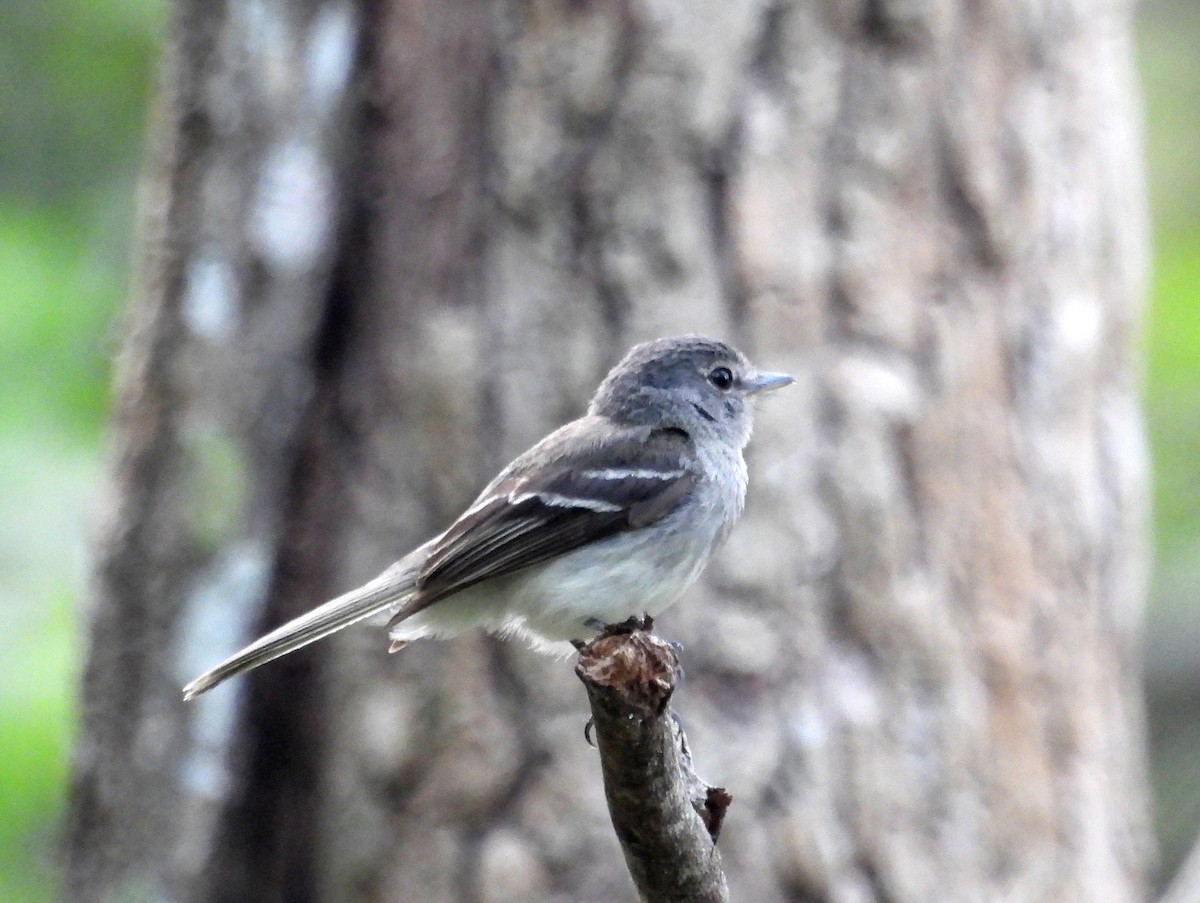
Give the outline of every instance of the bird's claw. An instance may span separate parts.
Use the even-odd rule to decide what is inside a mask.
[[[613,636],[632,633],[636,631],[653,631],[654,618],[648,614],[632,616],[618,623],[607,623],[601,619],[593,616],[583,620],[583,625],[603,636]]]
[[[596,744],[593,739],[592,734],[595,727],[595,717],[589,717],[584,728],[584,737],[589,746],[596,748]]]

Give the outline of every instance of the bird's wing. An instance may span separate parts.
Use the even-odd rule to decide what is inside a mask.
[[[617,533],[644,527],[667,515],[691,493],[696,481],[692,443],[684,432],[672,429],[631,428],[601,433],[587,429],[563,432],[544,439],[543,450],[551,454],[552,466],[521,466],[526,462],[545,458],[535,449],[516,461],[434,544],[418,576],[416,594],[396,621],[468,586],[542,562]]]

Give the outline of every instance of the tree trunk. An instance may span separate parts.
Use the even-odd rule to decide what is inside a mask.
[[[734,900],[1128,901],[1142,899],[1149,860],[1138,646],[1144,564],[1145,469],[1134,356],[1145,246],[1127,3],[1078,0],[664,4],[336,2],[242,4],[177,0],[143,205],[141,266],[120,367],[108,494],[99,528],[67,851],[69,900],[610,901],[634,897],[606,817],[596,753],[581,738],[588,703],[570,665],[488,637],[421,643],[389,658],[382,632],[361,626],[183,706],[178,686],[261,630],[364,580],[449,521],[506,460],[581,408],[604,372],[633,341],[683,331],[724,336],[799,383],[760,406],[746,515],[703,581],[657,627],[683,644],[687,681],[677,697],[699,772],[734,795],[719,841]]]

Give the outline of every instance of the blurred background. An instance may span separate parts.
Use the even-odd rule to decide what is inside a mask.
[[[81,637],[77,607],[86,572],[86,543],[101,467],[110,362],[119,335],[120,311],[127,290],[136,185],[167,0],[5,0],[0,13],[0,354],[6,376],[0,383],[0,593],[8,617],[0,639],[0,900],[22,903],[55,899],[56,833],[63,809]],[[1147,625],[1146,666],[1150,695],[1150,744],[1163,875],[1168,877],[1200,829],[1200,463],[1200,143],[1200,5],[1193,0],[1150,0],[1140,6],[1137,49],[1144,90],[1145,141],[1153,231],[1154,270],[1145,328],[1145,400],[1156,478],[1154,494],[1156,559]]]

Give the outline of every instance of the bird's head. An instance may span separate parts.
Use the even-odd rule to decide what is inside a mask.
[[[589,407],[589,414],[606,416],[622,424],[676,427],[692,434],[715,434],[735,443],[741,449],[749,439],[752,425],[751,398],[759,393],[786,386],[794,381],[790,375],[759,370],[738,350],[722,342],[699,336],[684,336],[659,339],[637,345],[612,369],[599,387]]]

